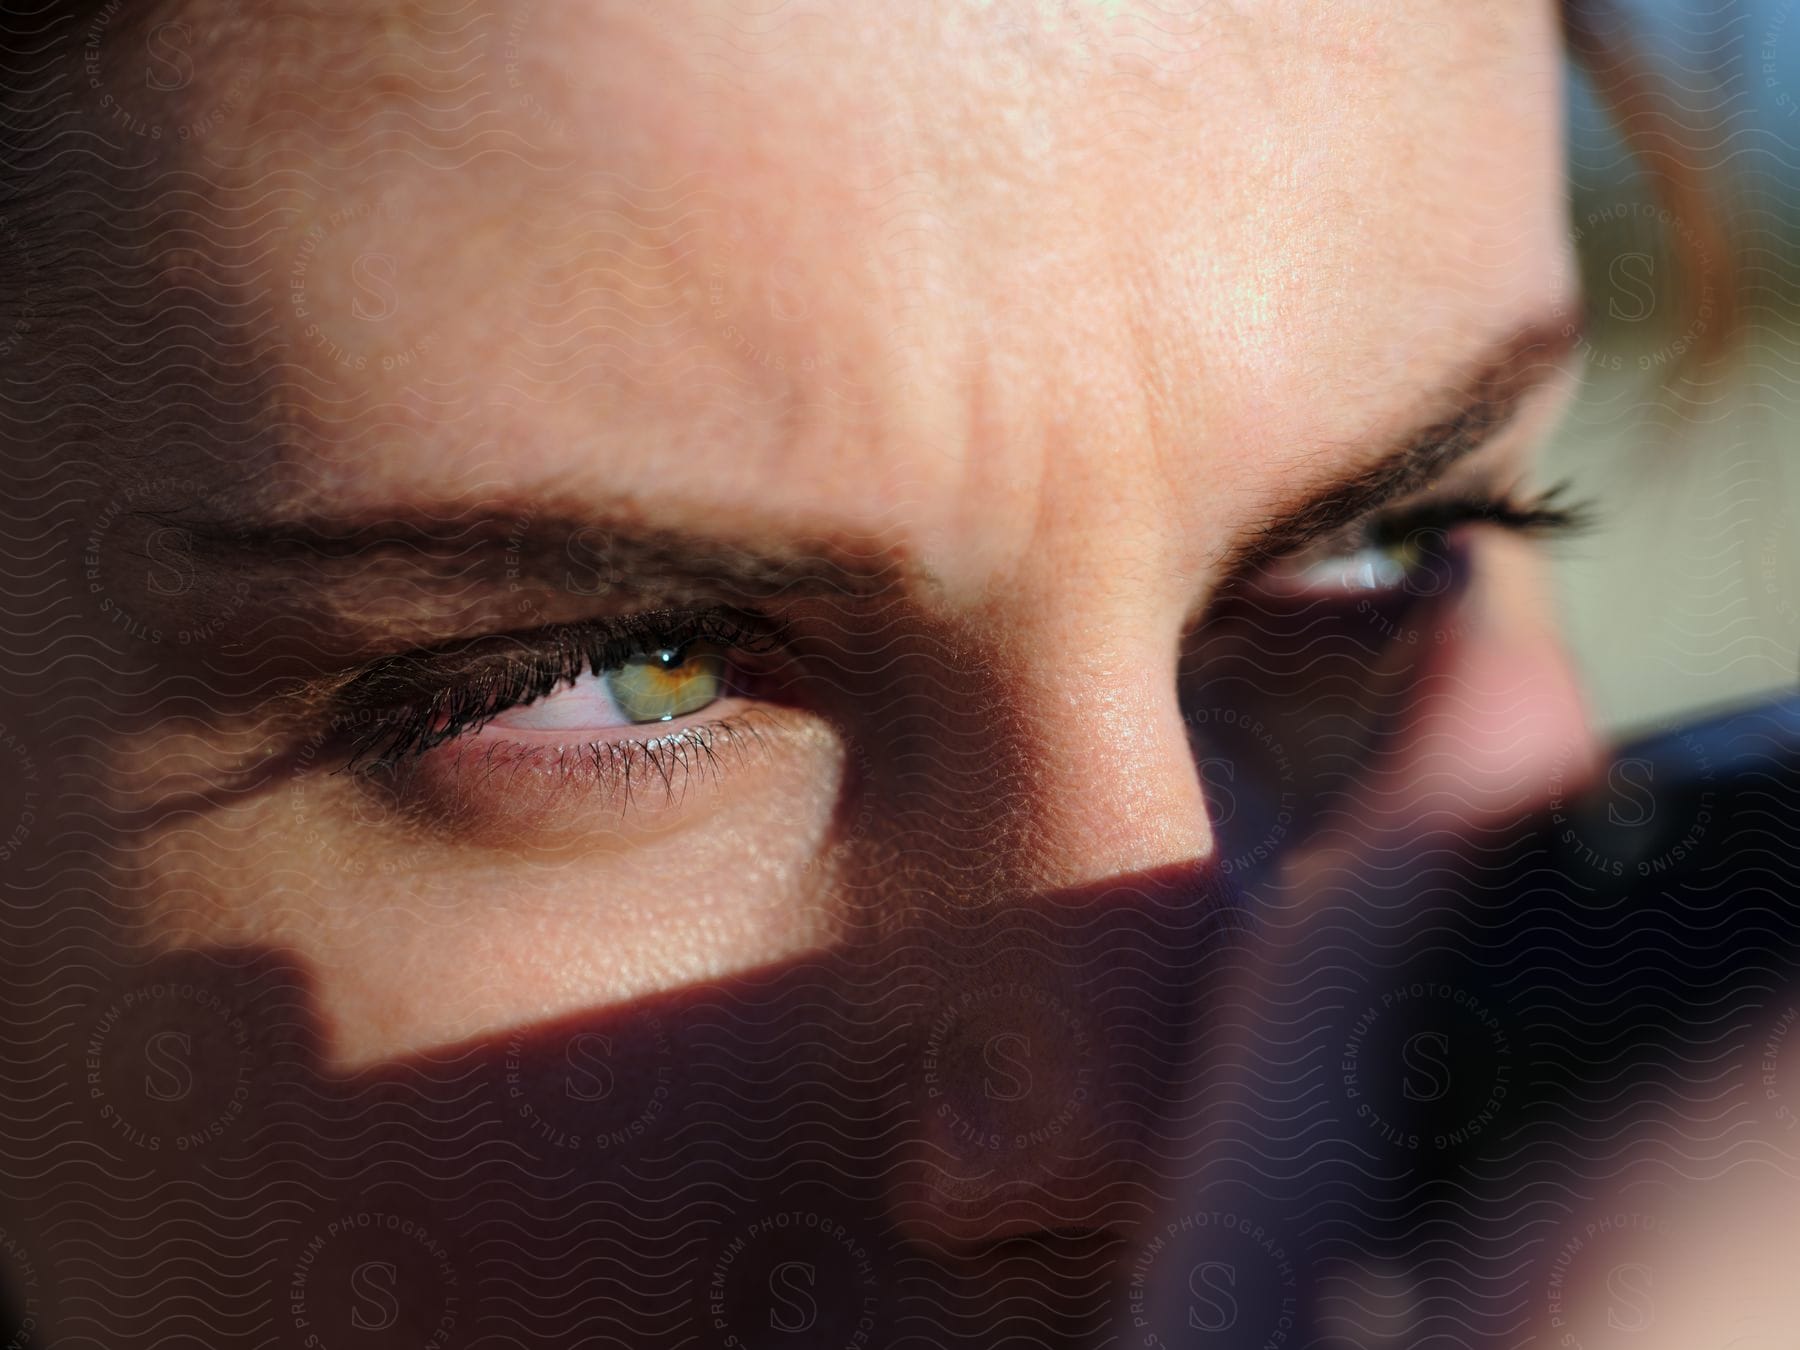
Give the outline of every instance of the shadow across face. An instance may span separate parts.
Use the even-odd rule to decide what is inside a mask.
[[[61,1003],[38,1045],[54,1100],[8,1120],[16,1156],[34,1131],[50,1163],[13,1197],[33,1241],[56,1245],[37,1314],[63,1344],[257,1346],[719,1346],[1092,1345],[1112,1334],[1128,1252],[1198,1153],[1204,1113],[1178,1091],[1242,938],[1236,910],[1205,872],[1181,867],[988,909],[938,910],[899,933],[801,961],[344,1073],[329,1067],[308,969],[289,951],[189,951],[107,974],[93,992]]]
[[[1728,1177],[1743,1155],[1791,1176],[1800,918],[1791,802],[1800,799],[1800,706],[1791,701],[1625,748],[1593,788],[1466,839],[1352,860],[1305,890],[1259,889],[1252,919],[1201,870],[1172,869],[1010,905],[923,912],[906,931],[778,967],[344,1073],[328,1066],[313,978],[289,952],[193,950],[129,969],[70,964],[60,977],[12,980],[3,1115],[8,1178],[0,1253],[24,1344],[267,1346],[1120,1346],[1263,1350],[1329,1344],[1509,1346],[1564,1334],[1586,1312],[1633,1345],[1654,1292],[1692,1272],[1692,1215],[1663,1201],[1667,1176]]]

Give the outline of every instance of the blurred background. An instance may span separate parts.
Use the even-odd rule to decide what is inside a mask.
[[[1619,734],[1653,730],[1672,719],[1800,685],[1800,316],[1800,0],[1620,0],[1617,8],[1683,125],[1686,164],[1706,171],[1729,232],[1728,243],[1714,243],[1696,212],[1671,211],[1626,145],[1588,75],[1572,74],[1570,140],[1571,210],[1590,302],[1585,388],[1546,458],[1548,479],[1571,481],[1576,497],[1598,499],[1596,529],[1556,550],[1565,623],[1600,725]],[[1725,311],[1712,295],[1683,305],[1679,260],[1684,245],[1710,255],[1723,248],[1738,278],[1743,347],[1727,364],[1695,369],[1692,358]]]

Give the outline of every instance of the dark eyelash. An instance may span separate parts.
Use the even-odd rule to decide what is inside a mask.
[[[342,687],[333,700],[332,722],[348,739],[347,767],[354,771],[387,768],[482,727],[505,711],[536,701],[590,673],[612,670],[634,657],[663,648],[679,649],[700,642],[752,653],[777,645],[780,636],[766,619],[741,611],[720,608],[695,611],[661,611],[477,638],[434,649],[405,653],[376,661]]]
[[[760,720],[755,709],[643,740],[622,740],[543,748],[531,754],[532,766],[566,783],[602,783],[618,794],[620,808],[628,810],[639,792],[659,784],[669,799],[677,799],[693,779],[724,774],[727,754],[745,751],[760,742]],[[494,771],[494,748],[483,751],[470,750],[458,763],[459,769]]]
[[[1444,533],[1466,524],[1486,524],[1533,537],[1568,537],[1592,528],[1596,514],[1593,501],[1567,502],[1569,486],[1566,482],[1524,499],[1505,493],[1478,493],[1446,498],[1432,498],[1361,521],[1346,544],[1350,548],[1390,546],[1422,533]]]
[[[386,768],[477,729],[507,710],[536,701],[585,675],[615,668],[631,658],[661,648],[680,648],[702,641],[741,651],[765,651],[780,640],[769,621],[733,608],[663,611],[548,627],[524,633],[490,636],[378,660],[344,685],[333,698],[332,724],[349,739],[348,768]],[[1567,483],[1523,500],[1508,494],[1477,494],[1429,499],[1359,521],[1339,542],[1344,550],[1397,544],[1422,533],[1445,533],[1464,524],[1482,523],[1537,537],[1570,535],[1589,528],[1595,518],[1591,502],[1566,504]]]

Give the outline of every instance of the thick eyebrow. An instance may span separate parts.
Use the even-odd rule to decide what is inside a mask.
[[[579,594],[639,595],[698,592],[758,600],[793,591],[856,592],[891,581],[901,564],[893,553],[874,544],[862,549],[848,542],[792,538],[766,550],[702,533],[613,521],[571,503],[556,509],[538,500],[527,503],[442,504],[348,518],[302,518],[243,525],[158,514],[151,519],[183,530],[198,558],[238,569],[292,570],[350,564],[361,570],[414,571],[470,584],[498,571],[508,583],[529,583]]]
[[[897,550],[877,544],[794,534],[763,548],[697,531],[645,526],[636,510],[609,521],[589,503],[548,503],[539,496],[530,501],[412,504],[353,517],[326,516],[240,521],[181,510],[136,511],[141,528],[177,531],[192,583],[176,598],[193,628],[210,631],[208,614],[233,614],[233,625],[212,634],[229,648],[256,630],[250,647],[266,652],[271,631],[293,633],[298,646],[320,657],[349,662],[404,648],[439,645],[480,633],[514,631],[600,614],[718,606],[771,607],[823,597],[845,597],[928,587],[930,578]]]
[[[402,637],[407,645],[453,639],[506,619],[508,595],[526,588],[620,610],[724,603],[751,606],[818,596],[866,596],[931,586],[925,570],[888,545],[777,534],[764,546],[694,530],[646,526],[642,508],[632,507],[610,520],[584,501],[552,502],[537,497],[508,502],[414,504],[355,517],[305,517],[249,522],[180,511],[139,511],[143,525],[177,528],[196,563],[197,587],[184,599],[205,610],[212,587],[263,597],[258,618],[286,611],[306,616],[317,639],[340,629],[347,648],[362,648],[364,639]],[[1562,375],[1580,330],[1561,319],[1525,326],[1469,366],[1468,373],[1435,402],[1443,410],[1376,461],[1243,532],[1218,573],[1221,587],[1428,486],[1489,442],[1513,420],[1528,395]]]
[[[1440,404],[1449,408],[1409,435],[1375,462],[1327,486],[1248,531],[1228,553],[1220,574],[1228,583],[1348,527],[1385,507],[1429,488],[1454,466],[1487,446],[1514,421],[1529,396],[1565,375],[1568,356],[1580,342],[1580,327],[1569,319],[1558,318],[1525,325],[1476,361]]]

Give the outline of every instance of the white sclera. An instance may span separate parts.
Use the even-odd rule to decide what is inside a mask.
[[[603,730],[632,726],[655,725],[699,710],[723,695],[722,662],[716,654],[696,651],[671,670],[685,673],[673,677],[658,666],[665,653],[644,654],[621,667],[598,674],[584,673],[573,682],[537,701],[506,711],[487,725],[510,730],[552,732]]]

